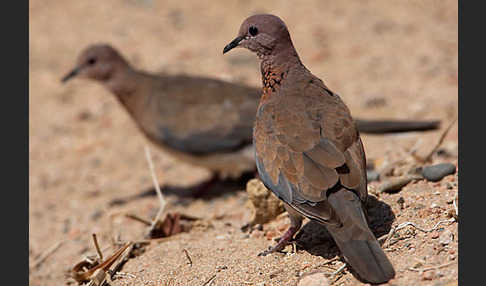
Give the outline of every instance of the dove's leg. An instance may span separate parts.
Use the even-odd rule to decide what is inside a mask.
[[[262,252],[257,256],[265,256],[271,253],[280,251],[284,249],[284,248],[290,241],[300,228],[302,224],[302,221],[303,217],[298,213],[290,207],[288,207],[285,203],[284,206],[289,215],[290,220],[291,224],[289,228],[279,240],[277,244],[273,247],[271,247],[267,250]]]

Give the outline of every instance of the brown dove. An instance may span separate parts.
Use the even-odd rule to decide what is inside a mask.
[[[79,56],[75,68],[62,79],[62,83],[76,76],[91,79],[100,83],[115,95],[145,135],[154,143],[175,157],[191,164],[203,167],[211,171],[215,176],[236,178],[245,172],[254,172],[256,168],[253,154],[252,139],[252,130],[259,94],[255,89],[248,87],[215,79],[182,75],[154,75],[133,68],[117,50],[106,44],[98,44],[87,47]]]
[[[264,14],[249,17],[242,23],[237,37],[224,48],[223,54],[236,47],[244,47],[257,54],[261,61],[261,69],[263,84],[263,91],[257,111],[253,135],[258,172],[264,184],[282,200],[290,216],[291,226],[275,247],[262,253],[262,255],[281,250],[299,229],[302,223],[302,215],[325,225],[345,258],[361,279],[373,283],[383,283],[395,277],[395,270],[368,226],[364,208],[367,196],[366,161],[363,147],[358,130],[347,107],[337,94],[332,91],[303,65],[294,47],[286,26],[281,19],[273,15]]]

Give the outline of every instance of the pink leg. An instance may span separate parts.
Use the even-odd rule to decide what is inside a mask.
[[[302,216],[298,213],[294,211],[291,207],[289,207],[285,204],[284,206],[288,213],[289,213],[289,217],[291,222],[291,226],[289,228],[274,247],[270,247],[269,249],[262,252],[257,255],[260,256],[265,256],[269,254],[274,252],[278,252],[284,249],[285,246],[290,242],[293,237],[298,231],[300,228],[302,224]]]

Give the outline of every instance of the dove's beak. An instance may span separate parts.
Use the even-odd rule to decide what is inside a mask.
[[[239,36],[237,37],[227,45],[224,47],[223,54],[227,53],[229,51],[234,48],[238,46],[240,42],[245,38],[241,36]]]
[[[81,68],[77,67],[75,68],[61,79],[61,82],[64,83],[70,79],[74,77],[79,73],[80,69]]]

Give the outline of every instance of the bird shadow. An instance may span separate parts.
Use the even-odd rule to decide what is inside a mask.
[[[245,190],[247,182],[251,179],[255,177],[255,172],[243,173],[239,178],[229,178],[221,179],[217,177],[186,187],[166,185],[160,186],[161,192],[166,196],[173,196],[177,197],[175,204],[180,204],[184,205],[188,204],[195,199],[210,200],[214,198],[232,194],[236,192]],[[130,202],[144,198],[156,196],[156,192],[155,187],[150,187],[136,194],[111,200],[108,204],[110,206],[117,206],[126,204]]]
[[[314,221],[310,221],[305,224],[296,236],[295,239],[297,250],[304,250],[313,255],[320,256],[326,259],[331,259],[341,254],[333,238],[324,226]],[[388,234],[395,219],[395,215],[390,206],[387,204],[379,200],[374,195],[369,195],[366,206],[368,217],[368,224],[375,237],[379,237]],[[356,278],[361,279],[353,270],[350,271]]]

